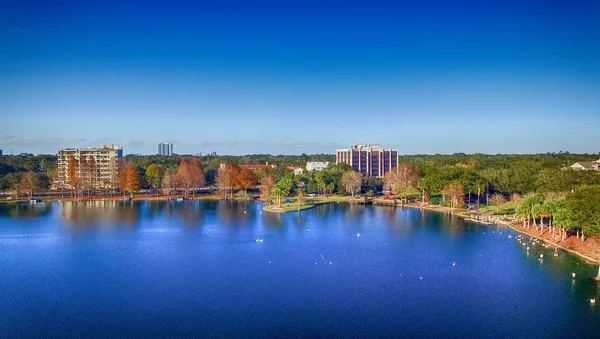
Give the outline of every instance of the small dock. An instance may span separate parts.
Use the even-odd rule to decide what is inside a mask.
[[[399,206],[403,206],[401,200],[397,199],[390,199],[380,198],[378,199],[374,199],[373,204],[383,206],[394,206],[392,207]]]

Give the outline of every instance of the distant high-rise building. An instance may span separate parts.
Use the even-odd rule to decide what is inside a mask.
[[[348,149],[340,149],[336,150],[336,164],[345,163],[353,167],[354,170],[369,176],[382,177],[398,165],[398,149],[385,149],[380,145],[354,145]]]
[[[211,154],[213,156],[217,156],[217,154],[214,150]]]
[[[159,144],[158,145],[158,155],[161,156],[172,156],[173,154],[173,146],[171,143],[163,142]]]
[[[123,155],[123,151],[121,147],[113,144],[104,144],[99,148],[90,147],[86,149],[64,149],[59,151],[57,155],[57,168],[58,180],[53,183],[55,187],[59,185],[64,188],[82,188],[87,187],[97,189],[109,189],[116,188],[119,168],[119,161]]]
[[[0,156],[4,155],[3,154],[3,152],[1,148],[0,150]]]

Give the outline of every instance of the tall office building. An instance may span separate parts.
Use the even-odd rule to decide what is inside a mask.
[[[4,155],[3,154],[3,152],[1,148],[0,150],[0,156]]]
[[[336,149],[336,164],[345,163],[351,165],[355,171],[370,176],[381,178],[387,173],[397,166],[399,161],[398,150],[397,148],[391,149],[385,149],[380,145],[354,145],[348,149]]]
[[[158,155],[161,156],[172,156],[173,154],[173,146],[171,143],[163,142],[159,144],[158,145]]]
[[[86,149],[64,149],[59,151],[57,155],[57,168],[58,180],[53,183],[55,187],[60,186],[64,188],[73,188],[73,186],[80,188],[87,187],[97,189],[108,189],[115,188],[117,180],[119,168],[119,161],[123,156],[123,151],[121,147],[113,144],[104,144],[99,148],[90,147]]]

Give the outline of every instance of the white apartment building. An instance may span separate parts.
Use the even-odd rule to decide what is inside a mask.
[[[81,189],[85,186],[96,189],[108,188],[116,183],[119,161],[123,156],[123,152],[122,147],[111,144],[104,144],[99,148],[89,147],[86,149],[64,149],[59,151],[57,157],[57,179],[54,183],[55,188],[60,186],[71,190],[74,185]]]
[[[307,171],[311,171],[315,170],[316,171],[320,171],[325,169],[329,166],[329,162],[307,162],[306,165],[306,169]]]
[[[352,145],[352,147],[348,149],[336,149],[336,164],[345,163],[351,165],[356,172],[362,173],[365,175],[381,178],[393,168],[397,167],[399,160],[398,149],[385,149],[380,145]]]

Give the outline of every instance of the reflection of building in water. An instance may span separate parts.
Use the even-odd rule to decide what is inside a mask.
[[[10,205],[8,204],[4,205],[0,205],[0,215],[4,214],[4,209],[10,217],[20,217],[31,218],[43,216],[48,215],[51,211],[51,203],[43,203],[31,204],[24,204],[18,203],[14,205]]]
[[[62,218],[72,224],[84,226],[94,224],[103,224],[138,223],[140,216],[140,204],[111,200],[104,201],[67,202],[62,202],[62,209],[61,214]]]

